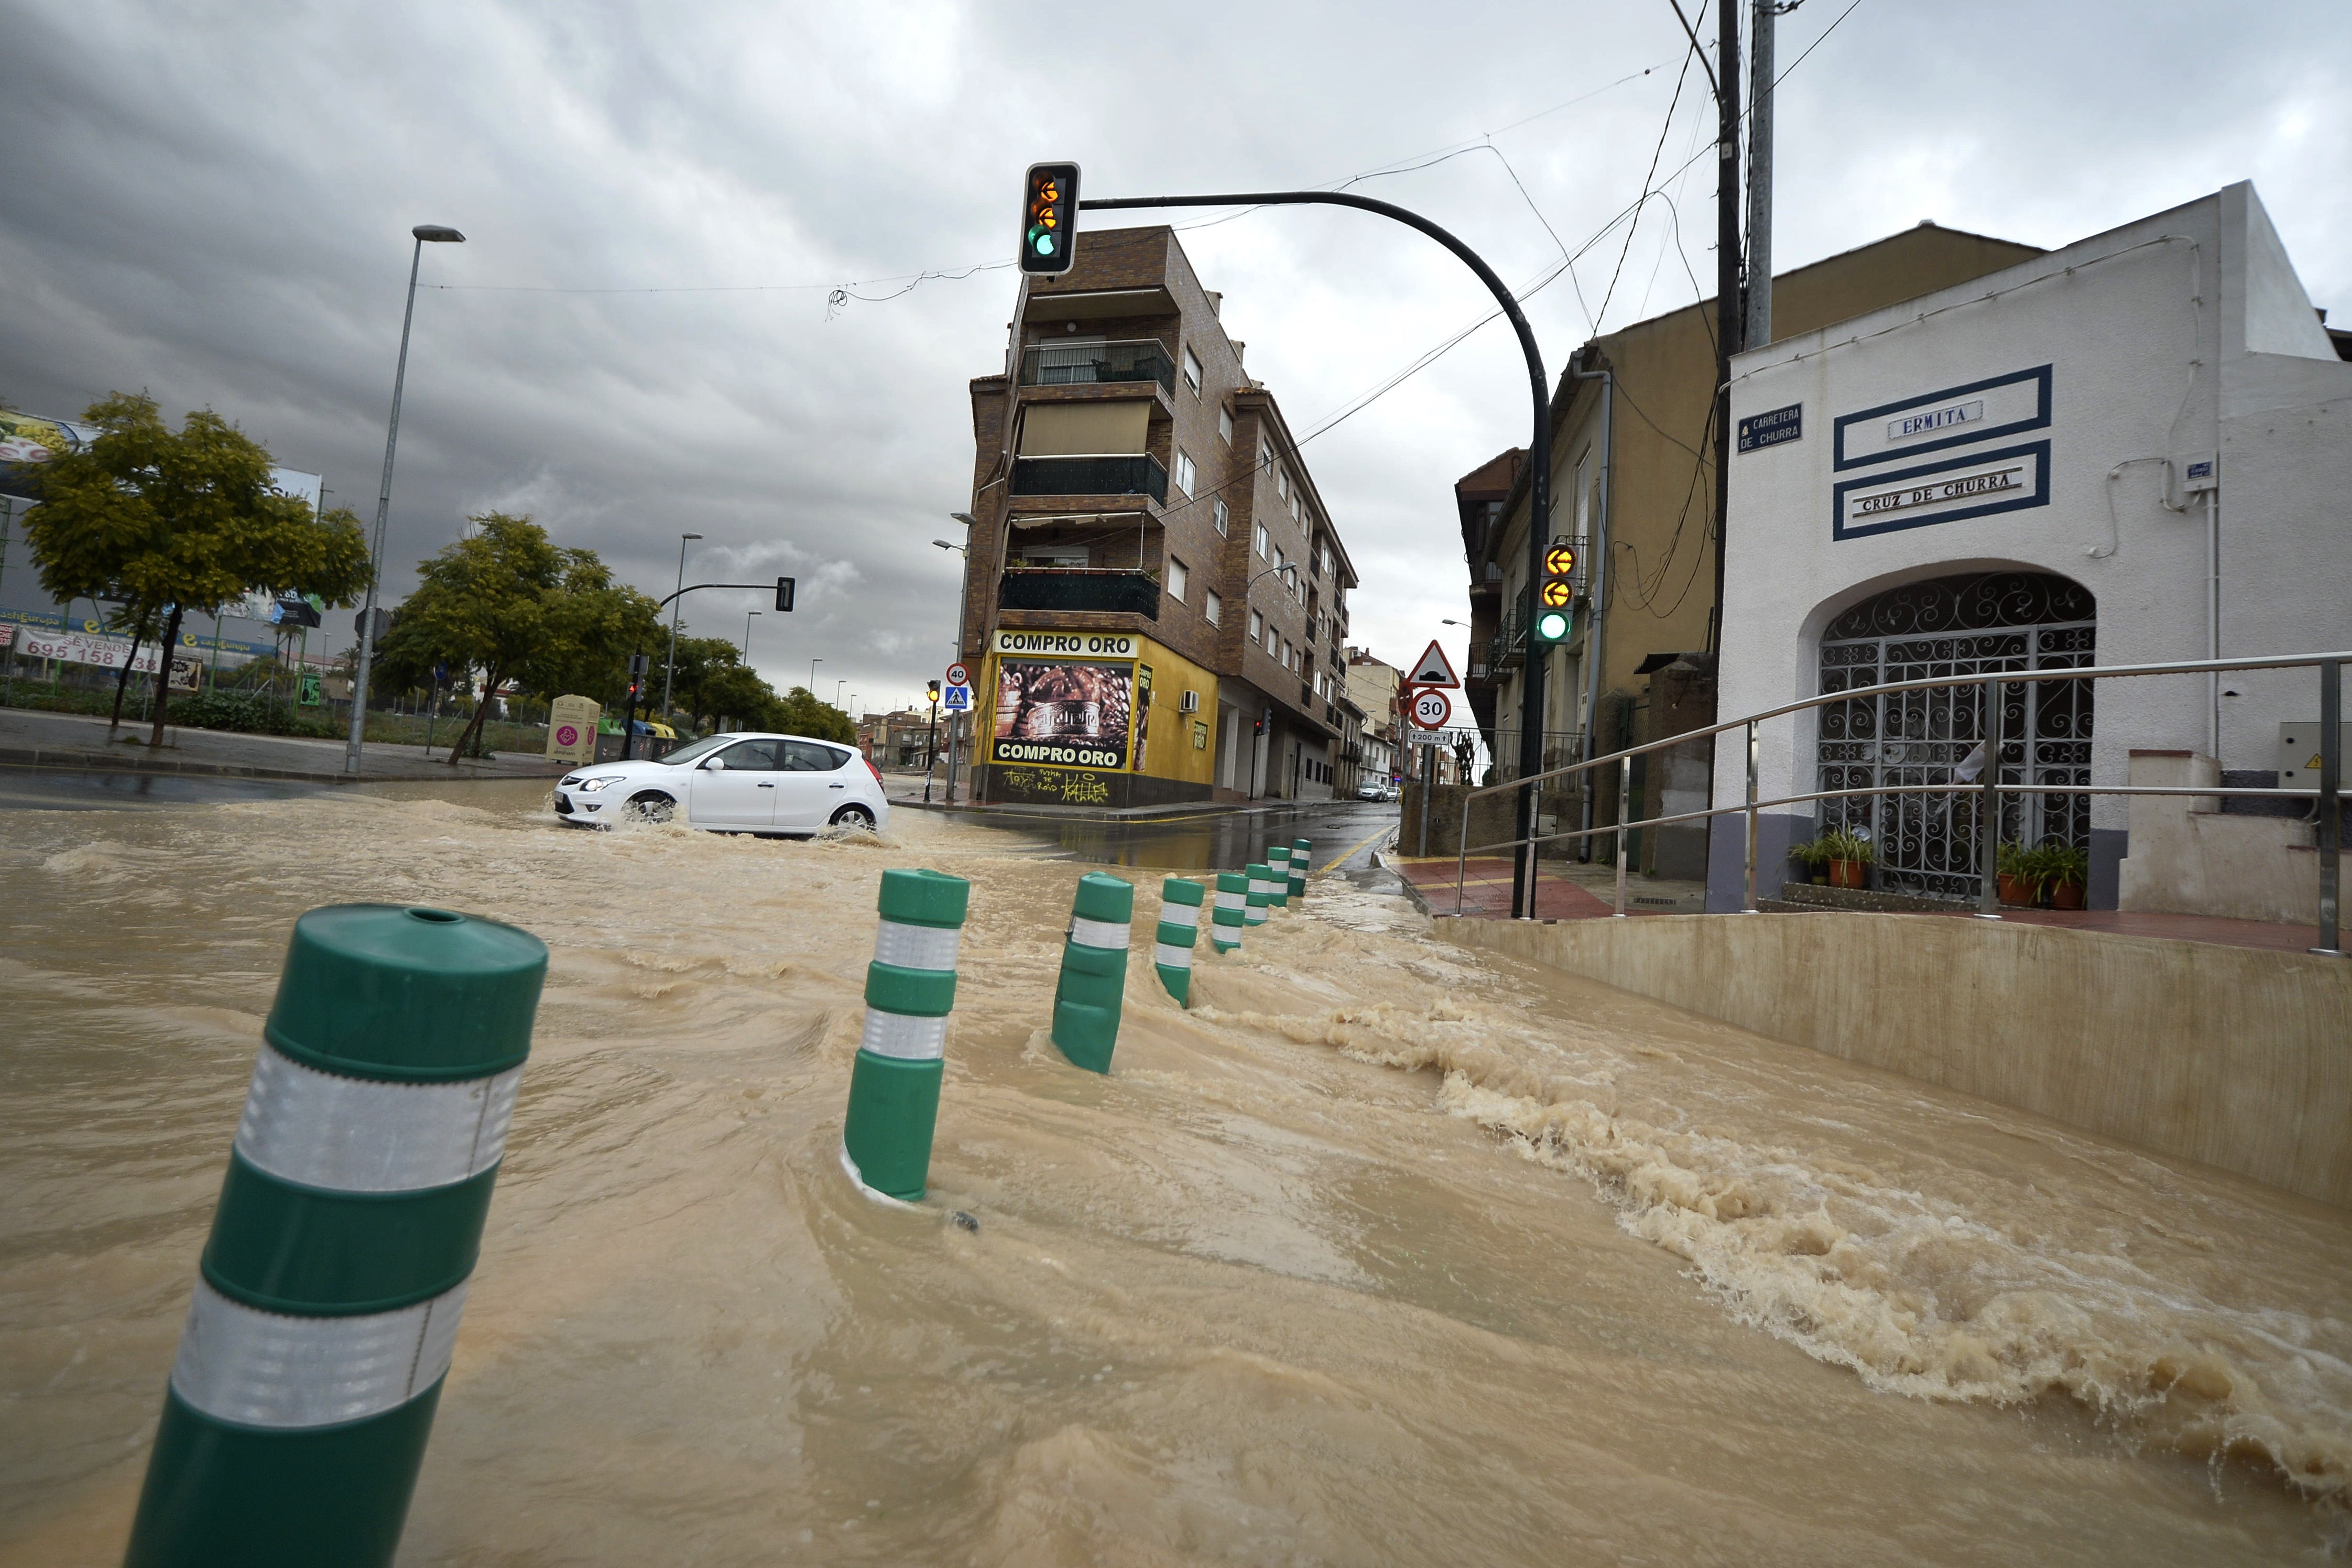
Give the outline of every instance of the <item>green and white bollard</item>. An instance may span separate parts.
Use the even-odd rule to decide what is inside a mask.
[[[1271,904],[1272,875],[1271,867],[1262,862],[1250,864],[1245,869],[1248,880],[1244,906],[1244,924],[1258,925],[1266,922]]]
[[[1286,908],[1289,895],[1289,863],[1291,852],[1288,847],[1276,845],[1267,849],[1267,863],[1270,874],[1269,900],[1272,908]]]
[[[548,952],[538,938],[513,927],[435,909],[347,904],[311,910],[298,920],[252,1078],[169,1384],[125,1559],[127,1568],[233,1563],[250,1568],[329,1563],[373,1568],[393,1562],[451,1356],[530,1042]]]
[[[862,1188],[904,1203],[919,1203],[925,1194],[943,1072],[944,1037],[955,994],[957,954],[971,888],[964,879],[920,868],[883,871],[878,903],[881,917],[865,989],[866,1010],[860,1047],[856,1054],[842,1144],[843,1166]]]
[[[1206,891],[1199,882],[1171,877],[1163,881],[1162,904],[1156,932],[1154,963],[1164,988],[1181,1005],[1189,1005],[1189,988],[1194,949]]]
[[[1220,953],[1240,950],[1244,931],[1248,879],[1243,873],[1221,872],[1216,875],[1216,891],[1211,934],[1213,949]]]
[[[1052,1039],[1074,1065],[1102,1074],[1108,1070],[1120,1021],[1134,895],[1132,883],[1097,871],[1080,878],[1063,956],[1053,1016]]]
[[[1290,897],[1304,900],[1307,877],[1311,859],[1311,841],[1304,837],[1294,840],[1291,851],[1288,876],[1288,892]]]

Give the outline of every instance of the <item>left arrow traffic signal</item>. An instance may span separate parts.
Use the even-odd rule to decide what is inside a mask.
[[[1068,272],[1075,260],[1075,218],[1080,170],[1076,163],[1034,163],[1028,168],[1024,183],[1023,234],[1019,255],[1020,271],[1034,275],[1057,276]]]
[[[1556,540],[1546,551],[1543,561],[1544,577],[1538,588],[1534,628],[1536,641],[1555,645],[1568,640],[1571,630],[1575,587],[1573,577],[1576,565],[1576,549],[1565,540]]]

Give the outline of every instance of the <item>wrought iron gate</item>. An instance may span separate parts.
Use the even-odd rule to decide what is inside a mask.
[[[1817,753],[1822,790],[1955,782],[1981,754],[1986,694],[1997,691],[2001,704],[2001,780],[2048,785],[2053,794],[2003,795],[2000,837],[2032,845],[2053,838],[2086,848],[2090,796],[2063,791],[2090,783],[2093,696],[2090,681],[2059,681],[1896,693],[1822,707]],[[1823,633],[1819,670],[1822,693],[1891,682],[2012,670],[2083,667],[2095,661],[2095,599],[2086,588],[2054,575],[2015,572],[1950,576],[1906,584],[1855,605],[1838,616]],[[1866,832],[1874,843],[1879,887],[1929,896],[1973,899],[1981,886],[1977,856],[1979,796],[1969,794],[1853,798],[1822,802],[1821,827]]]

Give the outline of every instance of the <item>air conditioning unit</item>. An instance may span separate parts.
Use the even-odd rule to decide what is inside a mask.
[[[1200,694],[1194,690],[1185,690],[1180,697],[1180,712],[1190,713],[1198,711]]]

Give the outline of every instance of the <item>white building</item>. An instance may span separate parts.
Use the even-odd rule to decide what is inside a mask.
[[[1718,712],[1727,720],[1827,690],[1990,668],[2153,662],[2352,647],[2352,379],[2251,185],[2242,184],[1984,278],[1738,356],[1732,363],[1735,427]],[[2216,758],[2232,784],[2275,782],[2282,722],[2316,721],[2317,676],[2312,669],[2237,674],[2012,687],[2004,709],[2010,777],[2051,783],[2126,783],[2133,752],[2165,751]],[[1829,707],[1766,724],[1760,739],[1760,795],[1948,779],[1983,734],[1978,700],[1936,695]],[[1875,830],[1882,886],[1972,898],[1978,887],[1968,809],[1917,796],[1853,810]],[[2091,852],[2091,907],[2115,907],[2130,815],[2121,797],[2020,796],[2003,837],[2063,837]],[[1759,827],[1759,891],[1778,886],[1788,845],[1810,837],[1837,809],[1773,813]],[[1709,908],[1739,908],[1745,823],[1736,815],[1713,821]],[[1745,742],[1733,731],[1717,751],[1716,805],[1744,799]]]

